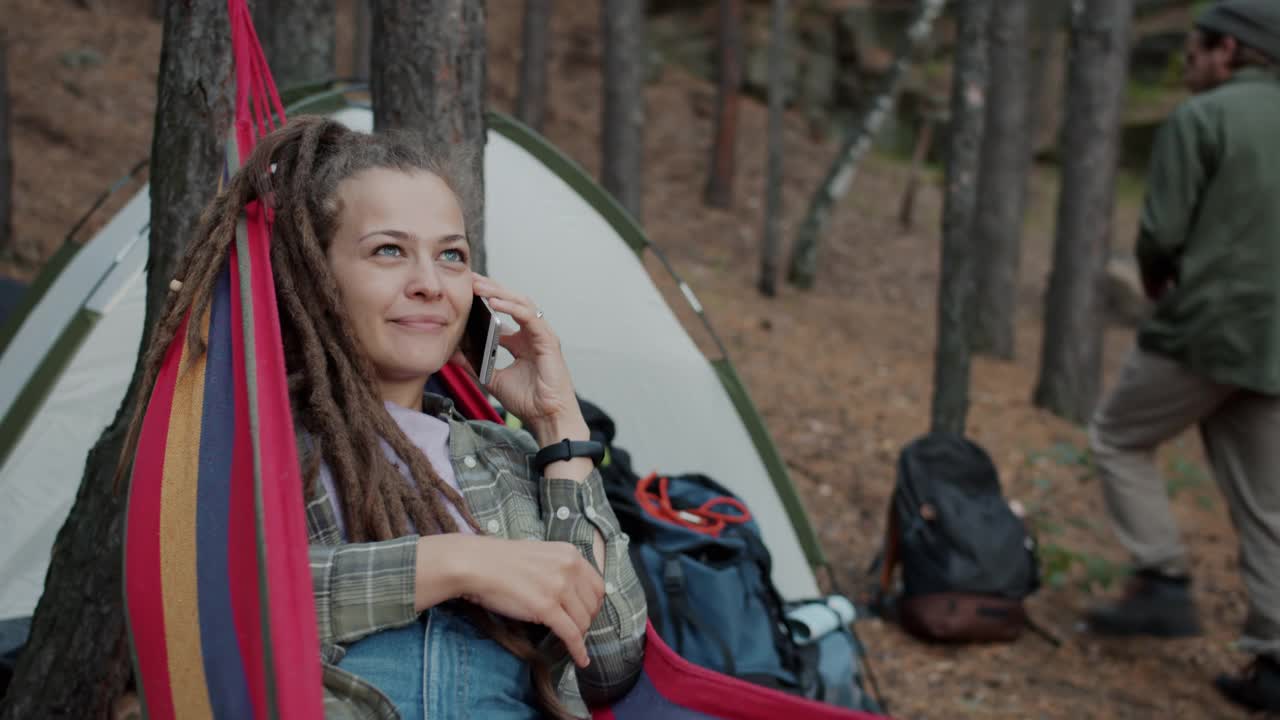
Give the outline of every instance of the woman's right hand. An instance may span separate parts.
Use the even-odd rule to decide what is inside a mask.
[[[537,540],[512,540],[485,536],[452,534],[423,537],[422,541],[442,540],[455,546],[426,552],[419,546],[418,574],[420,583],[445,557],[453,563],[455,578],[451,584],[460,596],[493,612],[515,620],[544,625],[562,640],[579,667],[586,667],[589,662],[584,638],[602,605],[605,591],[603,578],[572,544]]]

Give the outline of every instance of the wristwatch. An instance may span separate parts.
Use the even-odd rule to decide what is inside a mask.
[[[589,457],[597,466],[602,460],[605,453],[604,445],[596,441],[573,441],[566,438],[559,442],[544,447],[535,454],[533,461],[534,469],[540,473],[549,464],[578,457]]]

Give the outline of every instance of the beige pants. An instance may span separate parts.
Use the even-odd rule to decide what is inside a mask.
[[[1153,461],[1156,448],[1197,422],[1217,482],[1225,498],[1240,539],[1239,561],[1250,605],[1240,649],[1280,658],[1280,399],[1210,381],[1169,358],[1135,348],[1126,360],[1117,383],[1098,408],[1089,429],[1091,446],[1102,477],[1108,510],[1120,539],[1141,568],[1187,570],[1186,551],[1171,512],[1165,481]]]

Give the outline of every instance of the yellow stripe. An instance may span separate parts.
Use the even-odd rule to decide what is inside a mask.
[[[160,558],[163,589],[162,595],[171,690],[177,716],[185,719],[213,718],[204,669],[200,633],[196,557],[196,517],[199,452],[205,368],[205,353],[192,362],[184,342],[183,356],[175,389],[165,451],[160,514]]]

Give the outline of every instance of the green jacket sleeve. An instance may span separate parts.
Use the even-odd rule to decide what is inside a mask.
[[[1144,279],[1160,281],[1175,279],[1178,259],[1197,216],[1202,191],[1211,176],[1216,160],[1218,146],[1206,108],[1192,100],[1178,107],[1157,133],[1150,164],[1137,244],[1137,257]]]

